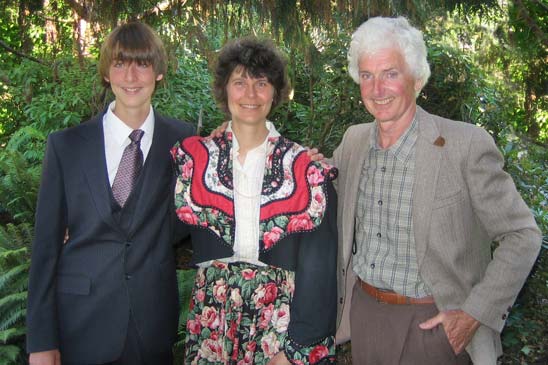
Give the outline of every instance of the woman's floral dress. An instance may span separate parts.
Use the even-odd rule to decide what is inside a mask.
[[[222,137],[213,139],[187,138],[172,149],[178,176],[175,192],[175,205],[180,220],[195,227],[192,236],[195,263],[213,260],[211,266],[198,268],[186,326],[185,364],[264,364],[281,350],[292,364],[330,364],[335,362],[334,334],[336,313],[336,229],[332,211],[326,219],[328,195],[334,195],[330,181],[336,177],[336,169],[322,163],[311,162],[302,147],[281,137],[270,140],[261,199],[260,236],[260,259],[266,267],[244,262],[227,263],[214,260],[223,258],[233,243],[235,228],[230,154],[231,136],[229,132]]]

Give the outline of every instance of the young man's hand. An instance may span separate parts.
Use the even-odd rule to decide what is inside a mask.
[[[56,350],[51,350],[39,352],[31,353],[29,357],[29,365],[61,365],[61,356],[59,350],[55,349]]]

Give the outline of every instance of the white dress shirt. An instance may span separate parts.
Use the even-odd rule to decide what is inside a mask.
[[[268,152],[268,139],[272,137],[279,137],[280,135],[271,122],[267,121],[266,126],[269,131],[269,133],[261,145],[247,152],[244,164],[241,164],[238,159],[239,153],[239,144],[235,134],[232,131],[232,122],[230,122],[225,132],[232,132],[232,150],[234,198],[234,210],[236,226],[235,229],[234,256],[220,259],[217,261],[230,262],[236,262],[241,261],[250,263],[261,266],[267,266],[259,260],[259,228],[261,193],[267,154]],[[209,266],[214,261],[209,261],[197,265],[203,267]]]
[[[109,106],[103,118],[103,123],[104,139],[106,163],[110,185],[112,186],[125,148],[131,143],[129,136],[133,130],[114,114],[115,100]],[[140,129],[144,131],[144,133],[140,143],[140,147],[143,154],[143,165],[145,161],[151,146],[153,137],[155,120],[152,106],[151,105],[149,113]]]

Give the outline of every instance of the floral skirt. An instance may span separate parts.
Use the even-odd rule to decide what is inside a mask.
[[[294,272],[268,266],[264,267],[242,262],[226,264],[216,261],[210,267],[198,269],[195,280],[186,329],[185,364],[235,364],[239,365],[252,364],[265,364],[280,351],[289,349],[296,363],[301,364],[316,363],[308,360],[311,357],[319,359],[330,353],[330,358],[334,360],[334,346],[330,346],[331,351],[325,346],[316,346],[312,349],[291,349],[292,342],[287,337],[287,330],[290,318],[290,305],[294,290]]]

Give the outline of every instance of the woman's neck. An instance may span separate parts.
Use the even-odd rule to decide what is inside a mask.
[[[249,125],[238,123],[233,122],[231,127],[233,132],[238,140],[239,148],[239,154],[238,158],[241,163],[244,163],[247,152],[261,145],[269,134],[269,131],[266,125],[266,120],[264,123]]]

